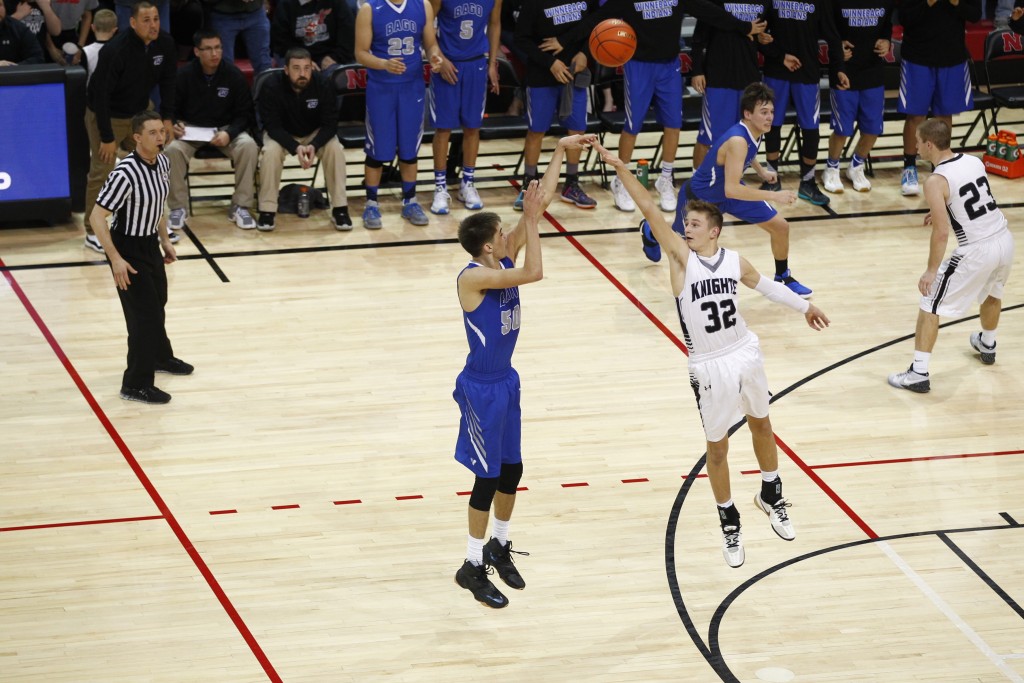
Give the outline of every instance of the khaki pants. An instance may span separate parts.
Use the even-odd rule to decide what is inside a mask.
[[[235,190],[232,196],[232,204],[248,209],[253,207],[255,174],[259,152],[259,148],[251,136],[242,132],[226,146],[219,149],[232,160],[234,167]],[[188,185],[186,179],[189,163],[198,149],[207,144],[200,142],[176,140],[165,147],[164,152],[170,162],[170,170],[168,204],[170,210],[181,209],[188,207]]]
[[[265,133],[260,168],[260,182],[258,211],[277,213],[281,176],[284,162],[289,152]],[[323,167],[332,208],[347,206],[346,185],[346,170],[344,150],[336,136],[332,136],[328,142],[316,152]],[[300,144],[308,144],[316,135],[316,131],[310,135],[294,139]]]
[[[95,113],[87,107],[85,113],[85,124],[89,140],[91,156],[86,188],[85,203],[85,227],[87,234],[94,234],[89,219],[99,193],[116,163],[107,164],[100,159],[98,153],[101,142],[99,127]],[[120,143],[117,152],[117,157],[121,158],[134,150],[135,144],[131,128],[131,119],[124,119],[112,118],[111,123],[115,139]]]

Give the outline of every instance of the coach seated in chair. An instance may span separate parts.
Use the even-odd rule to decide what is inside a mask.
[[[258,229],[262,231],[274,230],[282,168],[287,155],[296,155],[303,169],[311,168],[318,157],[323,165],[331,206],[334,227],[339,230],[351,230],[353,225],[348,213],[346,190],[346,171],[344,150],[337,136],[337,99],[335,89],[329,80],[319,72],[314,71],[310,52],[303,48],[293,48],[285,54],[285,66],[282,72],[269,75],[258,96],[257,106],[264,131],[261,170]]]
[[[246,132],[253,123],[254,115],[252,96],[246,78],[235,64],[223,60],[222,40],[214,30],[202,29],[193,36],[195,58],[177,72],[174,120],[174,139],[164,150],[170,162],[169,216],[168,227],[178,231],[184,226],[189,203],[187,177],[189,162],[200,148],[207,146],[217,149],[233,161],[235,175],[235,188],[228,216],[240,229],[255,229],[256,223],[250,212],[254,199],[254,186],[259,150],[256,141]]]

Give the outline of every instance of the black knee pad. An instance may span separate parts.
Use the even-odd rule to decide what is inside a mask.
[[[370,168],[382,168],[385,162],[368,157],[366,157],[365,161],[365,165]]]
[[[801,157],[805,159],[817,159],[820,136],[818,129],[801,129],[802,138],[802,142],[800,150]]]
[[[476,477],[469,501],[469,506],[480,511],[489,512],[495,495],[498,489],[499,481],[499,477],[487,478]]]
[[[500,476],[499,475],[497,490],[504,494],[515,495],[523,473],[523,466],[521,462],[514,464],[503,464]]]
[[[773,126],[765,135],[765,149],[766,153],[780,152],[781,148],[781,127]]]
[[[415,157],[411,159],[403,159],[399,158],[399,162],[400,164],[411,165],[415,165],[417,164],[417,160]]]

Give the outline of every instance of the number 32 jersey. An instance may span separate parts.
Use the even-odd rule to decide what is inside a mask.
[[[685,343],[689,352],[690,364],[722,356],[745,342],[750,334],[737,306],[737,290],[741,276],[739,256],[737,252],[722,248],[711,258],[700,257],[696,252],[690,252],[687,262],[683,289],[675,296]]]
[[[511,359],[517,342],[521,320],[519,287],[487,290],[483,300],[478,307],[471,312],[462,311],[469,347],[465,370],[478,377],[503,375],[511,369]],[[514,268],[514,263],[507,257],[500,260],[503,268]],[[483,266],[471,261],[465,270]]]
[[[372,37],[370,51],[372,55],[387,60],[400,57],[405,63],[406,70],[401,74],[392,74],[386,70],[376,69],[367,69],[369,79],[383,83],[393,83],[408,82],[423,78],[421,47],[423,30],[426,22],[426,14],[423,0],[406,0],[398,5],[386,0],[372,0]]]

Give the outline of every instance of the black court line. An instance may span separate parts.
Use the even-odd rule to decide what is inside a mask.
[[[222,282],[226,283],[230,281],[199,239],[190,228],[186,222],[183,227],[183,230],[194,244],[199,252],[201,257],[205,259],[213,270],[218,276]]]
[[[1020,526],[1019,523],[1014,520],[1015,519],[1005,512],[1001,512],[999,515],[1007,521],[1009,525],[1014,526]]]
[[[902,533],[873,539],[863,539],[813,551],[778,564],[769,568],[750,578],[731,592],[718,607],[712,617],[709,633],[709,646],[704,646],[709,653],[708,661],[722,680],[731,683],[740,683],[738,679],[725,662],[720,649],[719,636],[721,623],[727,611],[739,596],[761,580],[797,563],[826,554],[864,545],[903,539],[930,536],[941,536],[945,534],[968,533],[983,531],[1004,531],[1014,528],[1003,525]]]
[[[717,625],[713,619],[709,633],[709,643],[705,643],[694,623],[682,595],[675,569],[675,538],[682,507],[693,483],[706,464],[706,452],[696,462],[681,487],[671,508],[667,524],[665,543],[665,560],[668,583],[677,613],[693,643],[715,672],[725,681],[738,681],[725,662],[717,645]],[[908,334],[847,357],[797,381],[771,396],[770,403],[774,403],[796,389],[829,372],[861,358],[901,342],[914,338],[914,334]],[[768,570],[741,585],[738,591],[766,575],[792,563],[830,550],[825,549],[810,553]],[[840,549],[854,545],[910,536],[936,534],[940,532],[921,532],[875,539],[869,538],[834,547],[831,550]],[[978,314],[940,324],[940,329],[976,319]],[[999,513],[1011,523],[1011,527],[985,527],[985,529],[1003,529],[1017,526],[1006,513]],[[730,437],[745,423],[745,418],[731,427],[728,433]],[[1003,308],[1006,312],[1024,308],[1024,303]]]
[[[1021,618],[1024,619],[1024,609],[989,576],[958,546],[944,533],[938,533],[937,536],[941,540],[990,588]]]

